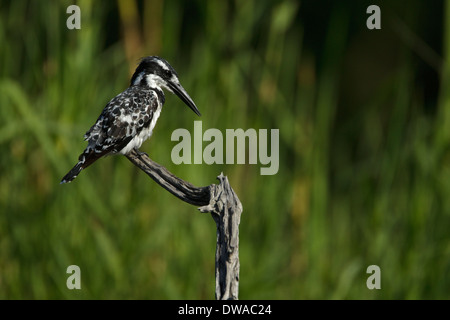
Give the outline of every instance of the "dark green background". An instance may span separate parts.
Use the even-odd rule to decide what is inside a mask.
[[[450,7],[447,1],[164,1],[0,1],[0,299],[214,299],[215,224],[212,218],[170,195],[122,156],[107,157],[94,164],[69,185],[58,185],[61,178],[74,164],[86,144],[82,138],[109,100],[126,88],[140,56],[161,55],[176,68],[182,83],[202,112],[203,129],[280,129],[280,171],[274,176],[260,176],[260,165],[173,165],[170,155],[172,149],[171,132],[180,127],[192,131],[196,116],[177,98],[170,94],[152,137],[141,149],[178,176],[198,186],[210,185],[223,170],[244,206],[240,228],[240,299],[450,299],[450,64]],[[382,30],[366,29],[366,7],[375,3],[381,7]],[[82,290],[66,289],[66,268],[73,263],[81,268]],[[81,30],[66,29],[66,7],[75,3],[81,8]],[[366,267],[377,264],[381,269],[381,290],[368,290]]]

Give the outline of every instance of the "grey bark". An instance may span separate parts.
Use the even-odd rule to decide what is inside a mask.
[[[142,170],[156,182],[168,191],[180,199],[192,205],[200,206],[198,209],[202,212],[210,212],[216,224],[217,234],[215,265],[215,273],[216,283],[215,298],[218,300],[237,300],[238,298],[240,264],[239,263],[239,228],[240,218],[243,208],[238,198],[230,185],[226,176],[222,173],[217,177],[219,181],[218,185],[214,184],[204,187],[197,187],[175,176],[164,167],[150,159],[147,154],[133,149],[129,154],[126,155],[131,162]]]

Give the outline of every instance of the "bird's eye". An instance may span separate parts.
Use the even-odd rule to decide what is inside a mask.
[[[169,70],[164,70],[165,75],[167,78],[171,78],[172,76],[172,72]]]

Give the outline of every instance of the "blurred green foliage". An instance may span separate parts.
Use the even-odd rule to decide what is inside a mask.
[[[366,7],[374,1],[200,1],[62,1],[0,1],[0,299],[214,299],[215,224],[211,218],[167,193],[122,156],[106,157],[85,171],[71,184],[59,185],[60,178],[74,165],[85,144],[82,138],[108,101],[128,86],[130,76],[140,56],[159,55],[171,62],[202,114],[203,128],[280,129],[280,171],[274,176],[260,176],[260,165],[174,165],[171,161],[171,132],[177,128],[192,130],[197,117],[174,96],[169,95],[153,136],[141,149],[178,176],[198,186],[210,185],[223,170],[244,206],[240,229],[240,299],[450,299],[450,90],[450,7],[447,2],[399,1],[378,1],[382,11],[382,31],[366,29]],[[66,268],[73,263],[81,267],[82,290],[66,289]],[[81,7],[81,30],[66,29],[67,7],[73,3]],[[381,290],[368,290],[366,268],[373,264],[381,267]]]

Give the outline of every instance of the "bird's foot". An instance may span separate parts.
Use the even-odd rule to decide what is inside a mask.
[[[140,149],[135,148],[134,150],[138,153],[139,156],[143,156],[144,155],[148,156],[145,152],[138,150]]]

